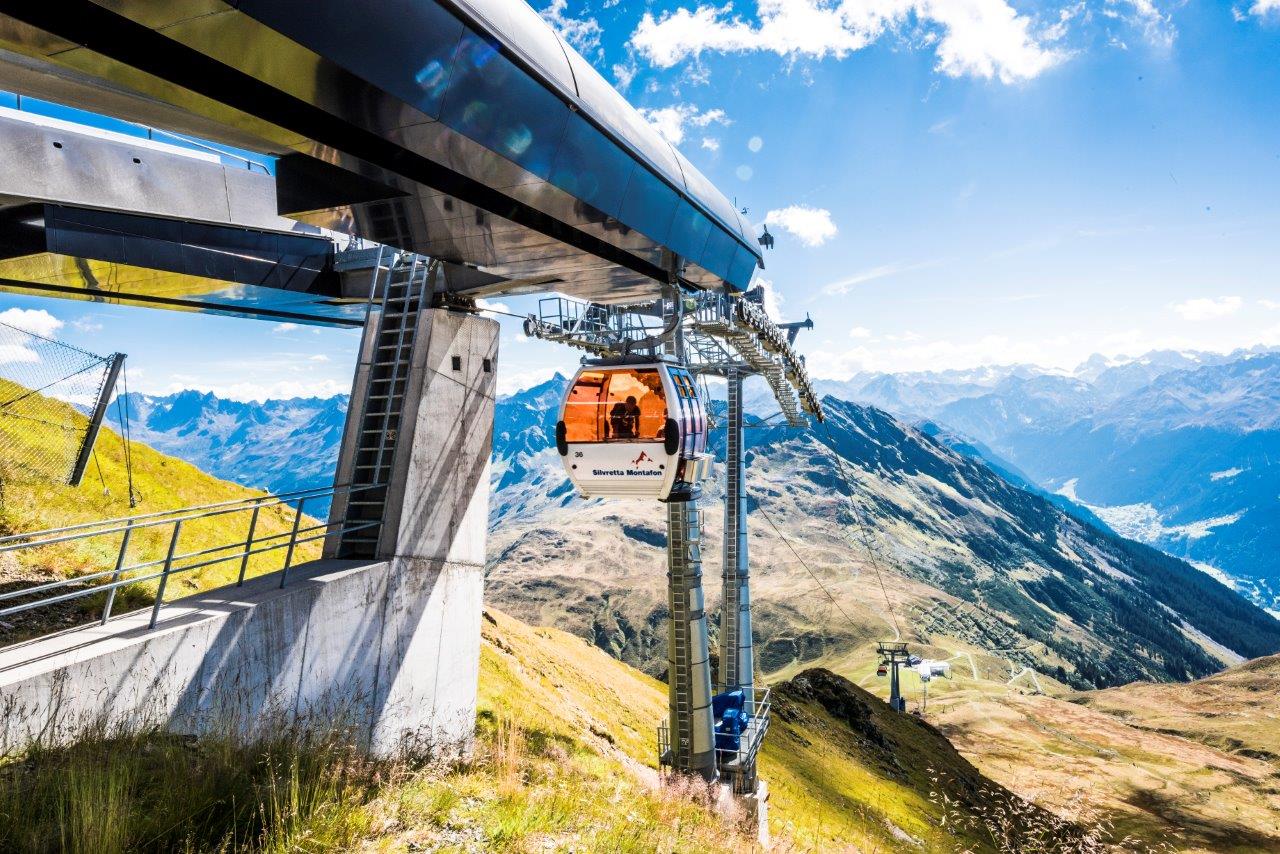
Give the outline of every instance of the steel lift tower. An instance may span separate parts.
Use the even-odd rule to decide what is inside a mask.
[[[557,297],[541,300],[538,314],[525,320],[526,334],[576,347],[598,358],[660,351],[695,375],[722,377],[727,383],[724,537],[721,574],[723,601],[720,629],[720,666],[714,693],[709,662],[709,638],[702,585],[701,514],[697,499],[667,502],[669,603],[669,719],[659,730],[659,762],[673,771],[721,781],[737,796],[753,796],[757,791],[756,758],[768,726],[768,691],[758,691],[754,683],[745,484],[743,382],[758,374],[771,386],[786,424],[808,427],[807,415],[822,421],[823,414],[801,359],[791,347],[798,329],[812,327],[811,320],[779,326],[763,311],[763,292],[758,288],[741,297],[720,293],[691,294],[673,288],[672,295],[649,306],[609,306]]]

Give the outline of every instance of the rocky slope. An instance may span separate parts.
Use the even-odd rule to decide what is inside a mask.
[[[1120,684],[1138,679],[1163,681],[1206,675],[1226,663],[1280,649],[1280,624],[1192,566],[1074,519],[1045,499],[1012,486],[985,467],[880,411],[828,398],[829,430],[752,430],[748,437],[749,489],[758,657],[766,673],[816,659],[896,631],[917,640],[939,631],[1078,687]],[[643,502],[579,500],[568,486],[550,440],[560,382],[554,381],[499,403],[488,592],[490,599],[536,623],[563,625],[628,661],[660,674],[665,657],[664,529],[656,506]],[[705,505],[704,552],[707,587],[714,587],[719,531],[714,489]],[[854,486],[849,500],[837,455]]]
[[[928,419],[989,449],[995,457],[1021,469],[1033,483],[1087,505],[1112,528],[1233,580],[1241,591],[1263,606],[1280,609],[1280,567],[1274,495],[1275,463],[1280,446],[1280,354],[1266,347],[1227,355],[1158,351],[1133,359],[1092,358],[1067,375],[1024,365],[936,373],[856,376],[845,382],[825,385],[839,397],[878,405],[908,420]]]

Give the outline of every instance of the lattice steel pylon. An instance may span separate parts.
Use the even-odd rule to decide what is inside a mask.
[[[559,296],[541,300],[538,313],[525,319],[526,335],[569,345],[596,356],[663,352],[678,359],[691,373],[723,377],[728,383],[726,462],[725,531],[722,572],[723,598],[719,644],[718,702],[730,703],[728,697],[742,690],[740,702],[748,724],[739,731],[719,733],[712,695],[700,549],[701,514],[696,501],[667,504],[669,604],[668,651],[669,717],[659,731],[660,763],[677,771],[730,781],[736,794],[756,792],[756,755],[768,726],[768,695],[755,692],[746,509],[743,381],[754,374],[766,378],[789,425],[800,427],[825,417],[801,358],[792,347],[797,329],[812,327],[811,321],[779,326],[764,313],[758,290],[745,296],[711,292],[691,295],[674,288],[667,298],[648,306],[609,306],[585,303]]]
[[[709,640],[702,583],[700,510],[695,500],[667,503],[668,551],[668,678],[669,690],[670,764],[673,769],[715,780],[717,769],[712,709]],[[667,354],[683,362],[687,357],[682,336],[679,329],[663,345]],[[679,306],[668,305],[663,313],[681,310]]]
[[[725,464],[724,524],[722,555],[722,610],[719,643],[719,662],[718,685],[721,691],[743,688],[749,712],[753,699],[754,673],[746,509],[743,420],[743,372],[737,368],[727,371],[726,457]]]

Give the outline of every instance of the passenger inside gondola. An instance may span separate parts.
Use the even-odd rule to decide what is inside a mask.
[[[564,417],[567,442],[657,441],[662,439],[667,418],[667,408],[660,375],[653,369],[615,369],[596,371],[583,371],[571,389],[566,402]]]
[[[615,403],[610,413],[611,437],[619,439],[628,439],[637,438],[641,411],[634,396],[628,396],[625,402]]]

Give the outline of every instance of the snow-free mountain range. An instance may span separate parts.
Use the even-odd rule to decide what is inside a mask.
[[[1186,559],[1227,581],[1265,607],[1280,609],[1280,350],[1260,348],[1228,354],[1158,351],[1131,359],[1094,356],[1069,373],[1022,365],[930,373],[857,375],[846,381],[821,383],[821,390],[841,398],[872,404],[910,422],[935,422],[952,442],[964,444],[994,465],[1085,506],[1117,532]]]

